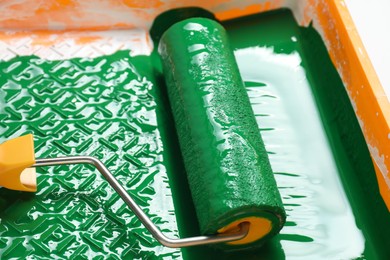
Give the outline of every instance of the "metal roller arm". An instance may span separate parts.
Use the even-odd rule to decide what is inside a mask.
[[[35,167],[79,164],[87,164],[94,165],[97,169],[120,196],[123,200],[139,219],[142,223],[149,231],[162,245],[173,248],[177,248],[225,242],[229,242],[242,239],[248,234],[249,228],[249,223],[245,222],[240,224],[240,230],[234,233],[213,235],[209,236],[200,236],[174,239],[166,237],[131,197],[112,174],[99,159],[89,156],[72,156],[70,157],[62,157],[54,158],[36,159],[36,163],[32,166]]]

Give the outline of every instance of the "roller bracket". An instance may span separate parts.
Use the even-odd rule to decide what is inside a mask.
[[[33,135],[30,134],[25,136],[20,137],[7,141],[0,145],[0,186],[15,190],[30,191],[36,191],[36,185],[35,168],[38,167],[63,165],[84,164],[89,164],[94,166],[105,178],[122,199],[150,232],[162,245],[173,248],[177,248],[218,243],[235,241],[245,238],[249,231],[249,223],[241,223],[237,231],[207,236],[199,236],[187,238],[176,238],[174,239],[166,237],[156,225],[151,220],[101,161],[95,157],[87,156],[74,156],[53,158],[35,159],[33,139]],[[31,180],[28,183],[27,179]]]

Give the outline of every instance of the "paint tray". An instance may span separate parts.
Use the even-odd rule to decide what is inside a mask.
[[[5,1],[1,3],[0,34],[0,142],[29,133],[34,133],[37,157],[54,157],[72,155],[92,155],[102,160],[157,225],[170,237],[198,235],[199,231],[186,179],[182,174],[184,168],[166,95],[158,59],[148,32],[155,16],[168,9],[195,5],[213,12],[226,28],[262,135],[288,216],[286,225],[278,236],[258,250],[241,253],[226,253],[207,247],[172,249],[159,245],[104,180],[89,167],[80,165],[38,169],[38,191],[35,195],[0,188],[0,259],[20,258],[35,259],[57,258],[86,259],[207,259],[211,257],[229,259],[383,259],[390,254],[389,192],[387,168],[389,164],[389,105],[345,8],[341,1],[302,1],[292,4],[284,4],[280,1],[241,2],[207,1],[187,2],[181,5],[175,2],[151,2],[124,1],[98,2],[86,1]]]

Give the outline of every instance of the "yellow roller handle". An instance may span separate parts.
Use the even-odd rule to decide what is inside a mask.
[[[37,190],[35,168],[28,168],[35,164],[34,142],[32,133],[27,135],[12,139],[0,144],[0,186],[10,189],[23,191],[34,192]]]

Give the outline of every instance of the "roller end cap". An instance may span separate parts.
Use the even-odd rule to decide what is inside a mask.
[[[23,191],[34,192],[37,190],[36,179],[36,173],[34,168],[29,168],[35,163],[34,142],[32,133],[5,142],[0,145],[0,186],[10,189]]]

